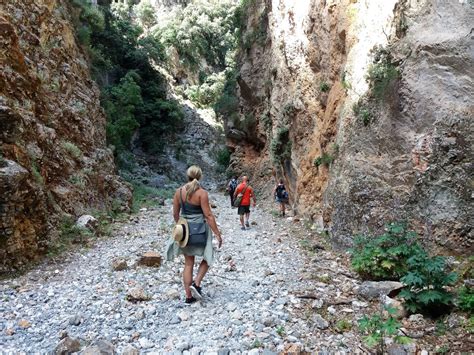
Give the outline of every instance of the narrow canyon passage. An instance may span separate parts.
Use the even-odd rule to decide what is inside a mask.
[[[314,236],[297,220],[279,218],[257,208],[251,215],[252,227],[246,231],[240,231],[236,210],[229,207],[228,199],[215,193],[212,197],[218,207],[214,209],[224,234],[224,244],[203,283],[204,300],[188,307],[183,303],[184,294],[181,283],[183,259],[178,257],[174,262],[165,262],[159,267],[136,266],[137,260],[147,251],[163,252],[172,222],[170,204],[131,217],[129,221],[118,226],[112,238],[103,240],[91,249],[77,252],[59,264],[45,264],[16,279],[5,280],[0,283],[0,326],[12,330],[0,333],[1,351],[52,351],[66,334],[86,345],[101,339],[109,341],[118,353],[131,346],[142,351],[174,351],[209,352],[224,351],[241,352],[261,348],[273,351],[308,349],[356,350],[360,346],[357,333],[350,330],[338,333],[335,326],[338,320],[347,319],[350,324],[369,304],[353,297],[358,281],[349,278],[350,273],[333,253],[323,250],[324,241],[316,245],[309,245]],[[127,301],[127,295],[135,288],[141,288],[148,300],[133,302]],[[124,271],[113,271],[112,261],[118,257],[124,258],[129,266]]]

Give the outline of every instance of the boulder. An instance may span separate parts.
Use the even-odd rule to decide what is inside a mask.
[[[324,319],[321,315],[317,314],[316,313],[313,317],[313,321],[315,325],[318,329],[326,329],[330,326],[329,325],[328,321]]]
[[[126,260],[122,258],[117,258],[112,261],[112,269],[115,271],[121,271],[127,269],[128,265]]]
[[[128,345],[123,349],[122,354],[123,355],[139,355],[139,350],[134,347],[130,345]]]
[[[396,300],[384,295],[383,297],[382,295],[382,300],[383,304],[387,307],[393,308],[394,310],[394,314],[391,314],[394,318],[399,319],[401,319],[407,316],[407,312],[403,305],[400,301]],[[388,312],[384,309],[384,313],[388,316]]]
[[[157,267],[161,266],[162,261],[162,257],[156,252],[152,251],[148,251],[142,255],[138,262],[138,265],[140,265],[152,267]]]
[[[361,284],[358,289],[357,292],[359,295],[367,299],[375,299],[381,296],[386,295],[390,295],[396,292],[404,287],[402,283],[394,281],[378,281],[380,282],[372,281],[366,281]]]
[[[114,346],[110,342],[103,340],[99,340],[94,342],[91,346],[89,346],[82,351],[81,351],[80,355],[112,355],[116,354]]]
[[[80,343],[77,339],[71,338],[67,336],[61,340],[58,344],[54,350],[54,355],[68,355],[72,353],[77,352],[79,351],[81,347]]]
[[[145,292],[142,287],[137,287],[132,289],[131,289],[128,293],[126,297],[127,300],[131,302],[136,302],[147,301],[151,299],[151,297],[145,293]]]
[[[92,216],[90,215],[81,215],[76,222],[76,226],[80,228],[84,228],[94,232],[97,230],[98,224],[98,220]]]

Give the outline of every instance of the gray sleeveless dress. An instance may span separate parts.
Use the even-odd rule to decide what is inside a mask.
[[[214,257],[214,250],[212,244],[212,232],[208,224],[206,224],[207,241],[205,247],[187,246],[181,248],[171,235],[168,241],[166,251],[166,259],[170,261],[180,254],[191,256],[200,256],[204,258],[210,266],[212,264]],[[201,206],[195,205],[182,200],[181,190],[180,192],[181,203],[180,206],[180,215],[189,222],[200,223],[205,222],[205,220]]]

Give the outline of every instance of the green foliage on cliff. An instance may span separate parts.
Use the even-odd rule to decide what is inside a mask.
[[[277,129],[276,134],[271,141],[270,146],[270,150],[272,159],[275,164],[282,163],[291,157],[291,150],[292,146],[291,141],[289,137],[289,131],[288,127],[281,127]]]
[[[169,50],[175,49],[179,56],[180,61],[184,64],[192,68],[198,68],[201,64],[201,58],[205,59],[206,63],[211,66],[223,70],[228,66],[231,59],[227,56],[235,47],[235,20],[234,13],[237,6],[234,1],[223,0],[221,1],[201,1],[190,4],[183,9],[176,11],[172,19],[161,26],[156,30],[155,34],[160,40]]]
[[[136,9],[139,22],[145,26],[153,26],[153,15],[146,1],[134,8],[128,3],[97,6],[93,6],[84,0],[73,0],[73,5],[76,10],[76,26],[79,37],[84,28],[91,34],[82,34],[87,40],[82,42],[92,62],[92,74],[102,89],[102,103],[107,115],[107,138],[109,143],[115,146],[117,155],[130,147],[130,140],[135,131],[139,130],[141,144],[143,149],[152,153],[160,151],[163,147],[163,137],[176,131],[181,125],[182,113],[178,105],[166,97],[165,81],[160,73],[154,68],[153,63],[160,63],[165,60],[166,54],[162,43],[152,35],[145,34],[144,29],[133,20],[133,9]]]
[[[372,95],[379,100],[385,96],[389,87],[398,77],[399,73],[397,68],[393,61],[390,51],[386,48],[379,46],[371,50],[373,57],[373,63],[369,67],[366,78],[369,84]]]
[[[459,309],[460,309],[469,313],[470,314],[474,314],[474,288],[469,286],[463,286],[460,290],[458,294],[457,301]]]

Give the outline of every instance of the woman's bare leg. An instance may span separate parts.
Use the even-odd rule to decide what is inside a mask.
[[[193,276],[193,269],[195,257],[193,256],[189,256],[185,255],[185,264],[183,274],[183,282],[185,290],[186,296],[188,298],[192,297],[192,296],[190,288],[192,282]]]
[[[206,260],[202,260],[202,261],[199,267],[195,281],[196,286],[200,287],[201,283],[201,282],[203,278],[207,272],[209,268],[209,266]]]

